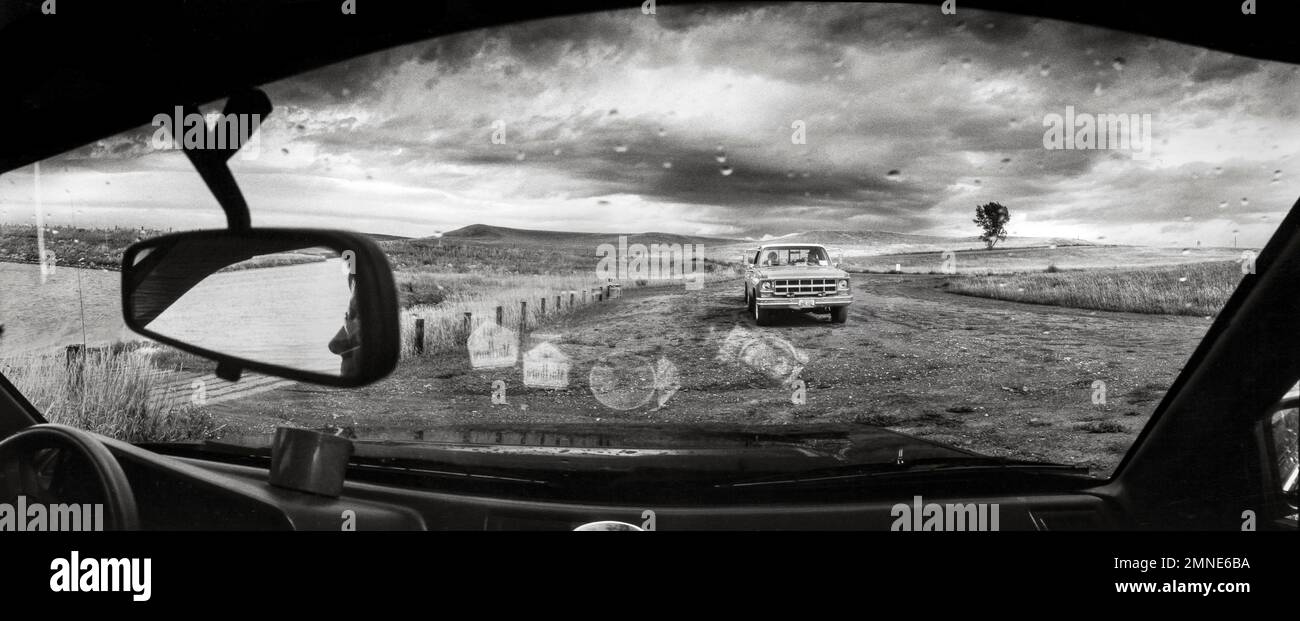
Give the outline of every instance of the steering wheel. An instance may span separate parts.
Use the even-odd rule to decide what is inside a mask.
[[[50,491],[43,481],[52,480],[58,487],[82,485],[86,483],[78,474],[87,474],[94,482],[104,507],[104,530],[139,530],[138,510],[130,484],[121,466],[102,442],[89,432],[64,425],[47,423],[30,426],[0,441],[0,498],[28,495],[41,502],[73,502],[59,497],[62,490]]]

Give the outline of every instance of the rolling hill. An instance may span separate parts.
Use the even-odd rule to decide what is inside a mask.
[[[736,243],[740,240],[724,238],[653,232],[635,233],[600,233],[553,231],[509,228],[480,224],[474,224],[442,234],[442,240],[468,241],[489,244],[566,246],[577,245],[593,247],[605,243],[616,243],[619,235],[626,235],[630,243],[648,243],[689,244],[719,245]]]

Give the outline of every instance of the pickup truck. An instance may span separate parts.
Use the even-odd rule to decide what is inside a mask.
[[[828,313],[832,323],[846,323],[849,307],[853,300],[848,273],[832,264],[828,250],[820,244],[769,244],[746,253],[743,258],[746,270],[745,287],[745,298],[748,310],[753,313],[757,324],[761,326],[770,325],[776,312],[789,310]]]

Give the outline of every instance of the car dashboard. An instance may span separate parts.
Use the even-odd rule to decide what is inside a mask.
[[[868,490],[847,494],[803,494],[783,502],[723,494],[708,497],[686,492],[674,503],[661,493],[651,501],[628,496],[576,498],[538,485],[505,495],[498,490],[476,493],[470,486],[449,486],[456,491],[442,491],[435,486],[391,485],[349,478],[338,498],[272,486],[265,467],[161,454],[108,439],[109,448],[119,459],[135,493],[143,530],[305,530],[328,531],[481,530],[572,530],[595,523],[619,523],[643,530],[952,530],[954,510],[971,518],[960,530],[1088,530],[1116,528],[1117,513],[1103,496],[1085,491],[961,495],[959,488],[907,485],[908,494]]]

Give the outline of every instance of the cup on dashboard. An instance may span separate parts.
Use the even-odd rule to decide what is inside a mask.
[[[275,433],[272,444],[272,460],[270,476],[270,483],[278,487],[327,496],[336,497],[341,494],[348,464],[354,449],[351,439],[308,429],[284,427],[278,427]]]

